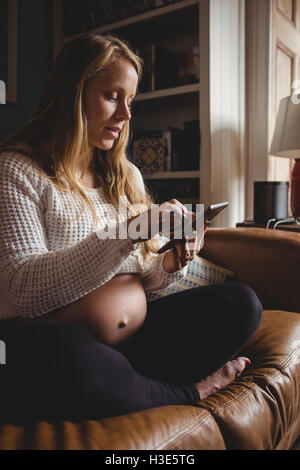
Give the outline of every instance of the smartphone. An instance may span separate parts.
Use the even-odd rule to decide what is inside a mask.
[[[229,205],[229,202],[224,202],[220,203],[211,205],[205,210],[204,215],[204,220],[209,222],[210,221],[216,217],[219,213]]]
[[[223,202],[217,204],[209,205],[209,207],[202,214],[197,212],[196,213],[197,216],[193,222],[192,227],[194,231],[197,227],[197,223],[201,218],[200,222],[203,220],[209,223],[212,219],[213,219],[223,210],[229,205],[229,202]],[[170,239],[170,241],[166,243],[163,247],[161,247],[158,251],[159,254],[162,253],[167,250],[172,242]],[[200,226],[203,226],[202,223],[200,223]]]
[[[205,209],[204,214],[196,211],[195,213],[197,216],[193,222],[192,225],[192,230],[196,230],[199,221],[200,219],[200,225],[201,227],[205,220],[209,225],[210,221],[214,219],[219,213],[229,205],[229,202],[224,202],[216,204],[210,205],[209,206],[209,207]]]

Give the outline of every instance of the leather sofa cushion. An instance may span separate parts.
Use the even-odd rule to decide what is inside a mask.
[[[260,327],[240,354],[251,358],[252,364],[244,375],[230,386],[198,403],[199,407],[204,408],[213,415],[221,430],[227,449],[288,449],[296,440],[300,432],[300,322],[300,315],[295,313],[278,311],[265,311]]]
[[[300,314],[278,311],[264,311],[261,325],[241,353],[252,360],[252,364],[243,375],[229,386],[217,393],[191,406],[176,406],[162,407],[122,416],[98,421],[85,421],[81,423],[73,423],[68,421],[56,423],[40,422],[22,426],[9,423],[0,423],[0,449],[101,449],[105,450],[118,449],[175,449],[179,450],[212,449],[289,449],[297,439],[300,433],[300,348],[297,342],[300,338]]]
[[[20,425],[4,424],[0,427],[0,450],[24,449],[43,450],[100,450],[117,450],[186,449],[225,449],[224,441],[218,426],[208,411],[192,406],[167,406],[113,418],[96,421],[89,420],[78,423],[67,421],[58,423],[40,422],[24,426]]]

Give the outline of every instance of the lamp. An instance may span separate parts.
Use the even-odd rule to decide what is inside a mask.
[[[280,102],[273,137],[269,154],[273,156],[285,157],[290,158],[294,158],[295,162],[292,174],[291,189],[291,209],[294,218],[300,217],[300,102],[295,95],[294,95],[283,98]]]

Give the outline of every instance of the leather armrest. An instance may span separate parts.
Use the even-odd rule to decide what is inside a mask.
[[[300,312],[300,233],[277,230],[253,228],[235,228],[225,229],[211,228],[206,232],[204,247],[199,254],[217,264],[231,270],[236,274],[234,280],[245,283],[254,289],[261,301],[265,309],[287,310],[296,312]]]
[[[120,450],[164,450],[168,449],[175,450],[187,450],[191,449],[208,450],[225,450],[225,443],[217,423],[208,411],[199,408],[195,405],[186,406],[182,405],[160,407],[120,416],[99,420],[88,420],[80,422],[64,421],[58,422],[39,421],[24,425],[17,425],[0,423],[0,450]]]

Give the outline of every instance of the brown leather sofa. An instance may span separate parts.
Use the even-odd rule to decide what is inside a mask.
[[[239,449],[250,450],[283,449],[300,449],[300,444],[297,440],[300,434],[300,315],[294,312],[300,312],[300,235],[296,233],[263,229],[208,229],[205,246],[201,254],[216,263],[235,271],[236,280],[246,283],[255,289],[264,306],[263,320],[259,328],[241,353],[252,359],[252,364],[242,376],[223,390],[191,406],[174,406],[162,407],[104,420],[75,423],[65,421],[60,423],[38,422],[25,426],[6,423],[0,424],[0,449],[72,449],[135,450],[139,449],[180,450]]]

